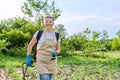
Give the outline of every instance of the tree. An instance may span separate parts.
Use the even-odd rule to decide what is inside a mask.
[[[116,33],[117,37],[118,38],[113,38],[112,42],[112,46],[113,50],[120,50],[120,30]]]
[[[87,40],[87,37],[82,35],[82,33],[77,33],[79,34],[75,34],[70,37],[69,38],[69,45],[71,48],[72,50],[72,48],[76,50],[83,50],[84,46],[84,44]]]
[[[99,32],[93,31],[92,34],[92,39],[93,47],[94,49],[98,49],[100,45],[97,40],[100,36],[101,33]]]
[[[54,30],[60,34],[61,46],[62,44],[61,49],[61,53],[60,54],[64,56],[65,55],[68,53],[66,52],[70,50],[70,48],[69,43],[66,37],[67,33],[66,28],[65,30],[64,25],[60,24],[59,24],[55,26],[54,29]]]
[[[88,28],[85,28],[87,29],[83,31],[83,32],[87,37],[89,41],[89,36],[91,32],[92,31]]]
[[[87,50],[91,50],[91,45],[90,36],[91,30],[89,28],[85,28],[87,29],[83,31],[83,35],[87,36],[87,40],[85,44],[84,45],[85,49]]]
[[[92,39],[95,40],[100,37],[100,34],[102,33],[94,31],[92,33]]]
[[[55,19],[56,19],[60,16],[61,10],[56,8],[55,6],[55,2],[53,0],[50,5],[48,1],[49,0],[42,1],[44,0],[27,0],[27,2],[24,2],[24,3],[21,8],[22,12],[26,15],[27,15],[31,18],[35,18],[35,22],[38,24],[40,24],[38,25],[42,27],[43,25],[43,21],[44,15],[49,15],[53,17]]]
[[[113,50],[120,50],[120,38],[113,38],[112,45]]]
[[[55,29],[55,31],[59,33],[61,37],[61,38],[65,38],[67,34],[67,32],[65,28],[64,29],[64,25],[60,24],[59,24],[57,25],[56,25],[54,29]]]
[[[102,37],[100,41],[102,45],[102,49],[103,48],[107,47],[108,41],[107,43],[108,37],[108,32],[104,30],[101,37]]]

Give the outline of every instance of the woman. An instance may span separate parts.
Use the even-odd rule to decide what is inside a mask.
[[[40,76],[40,80],[51,80],[54,73],[55,75],[57,70],[56,64],[57,66],[57,60],[55,59],[51,60],[52,57],[56,57],[57,55],[60,51],[60,39],[58,39],[58,42],[55,36],[55,32],[53,31],[54,19],[50,16],[46,16],[44,19],[44,24],[45,28],[43,32],[39,41],[38,40],[37,49],[37,62],[36,67],[37,65],[37,71]],[[32,49],[34,45],[37,41],[36,36],[37,38],[38,30],[33,36],[33,37],[28,46],[27,52],[26,63],[27,66],[31,66],[32,64],[31,62],[32,60],[30,56]]]

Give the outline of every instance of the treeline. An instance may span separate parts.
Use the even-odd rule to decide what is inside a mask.
[[[1,20],[0,23],[0,52],[4,54],[8,54],[12,56],[25,56],[26,54],[27,47],[29,42],[33,35],[37,30],[42,30],[40,29],[44,28],[37,25],[36,25],[30,20],[23,18],[17,17],[19,18],[15,18],[6,20]],[[106,31],[101,32],[93,31],[92,31],[88,28],[82,32],[80,33],[74,34],[66,38],[67,32],[65,28],[64,29],[64,25],[60,24],[59,25],[55,25],[54,30],[60,33],[61,41],[61,54],[65,54],[66,52],[70,50],[71,51],[76,50],[83,51],[100,50],[104,48],[107,50],[112,50],[110,51],[116,50],[120,50],[120,31],[116,32],[117,37],[116,38],[108,39],[108,32]]]
[[[117,37],[111,39],[107,38],[110,36],[108,36],[108,32],[104,30],[105,31],[99,32],[95,31],[91,31],[89,28],[85,28],[87,29],[82,32],[77,34],[75,34],[73,35],[68,38],[69,44],[70,45],[72,46],[71,49],[80,50],[80,51],[85,50],[89,50],[87,51],[92,50],[99,50],[104,49],[112,51],[116,50],[120,50],[120,31],[116,32]]]

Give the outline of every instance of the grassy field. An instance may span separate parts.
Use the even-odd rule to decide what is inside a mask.
[[[94,53],[88,56],[88,58],[85,58],[83,54],[70,56],[64,57],[59,58],[58,61],[58,69],[57,80],[119,80],[120,78],[120,52],[116,51],[112,52],[105,52],[104,57],[103,59],[101,52],[99,53]],[[23,80],[22,77],[22,71],[21,66],[24,61],[25,61],[25,57],[13,57],[2,55],[0,55],[0,69],[1,73],[0,74],[0,80]],[[29,79],[27,80],[39,80],[38,77],[38,76],[35,71],[35,63],[33,66],[28,68],[27,73],[30,75],[26,77],[28,78],[29,76]]]

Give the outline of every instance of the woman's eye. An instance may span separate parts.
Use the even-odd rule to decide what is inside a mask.
[[[45,22],[48,23],[48,21]]]
[[[49,23],[52,23],[52,21],[49,21]]]

